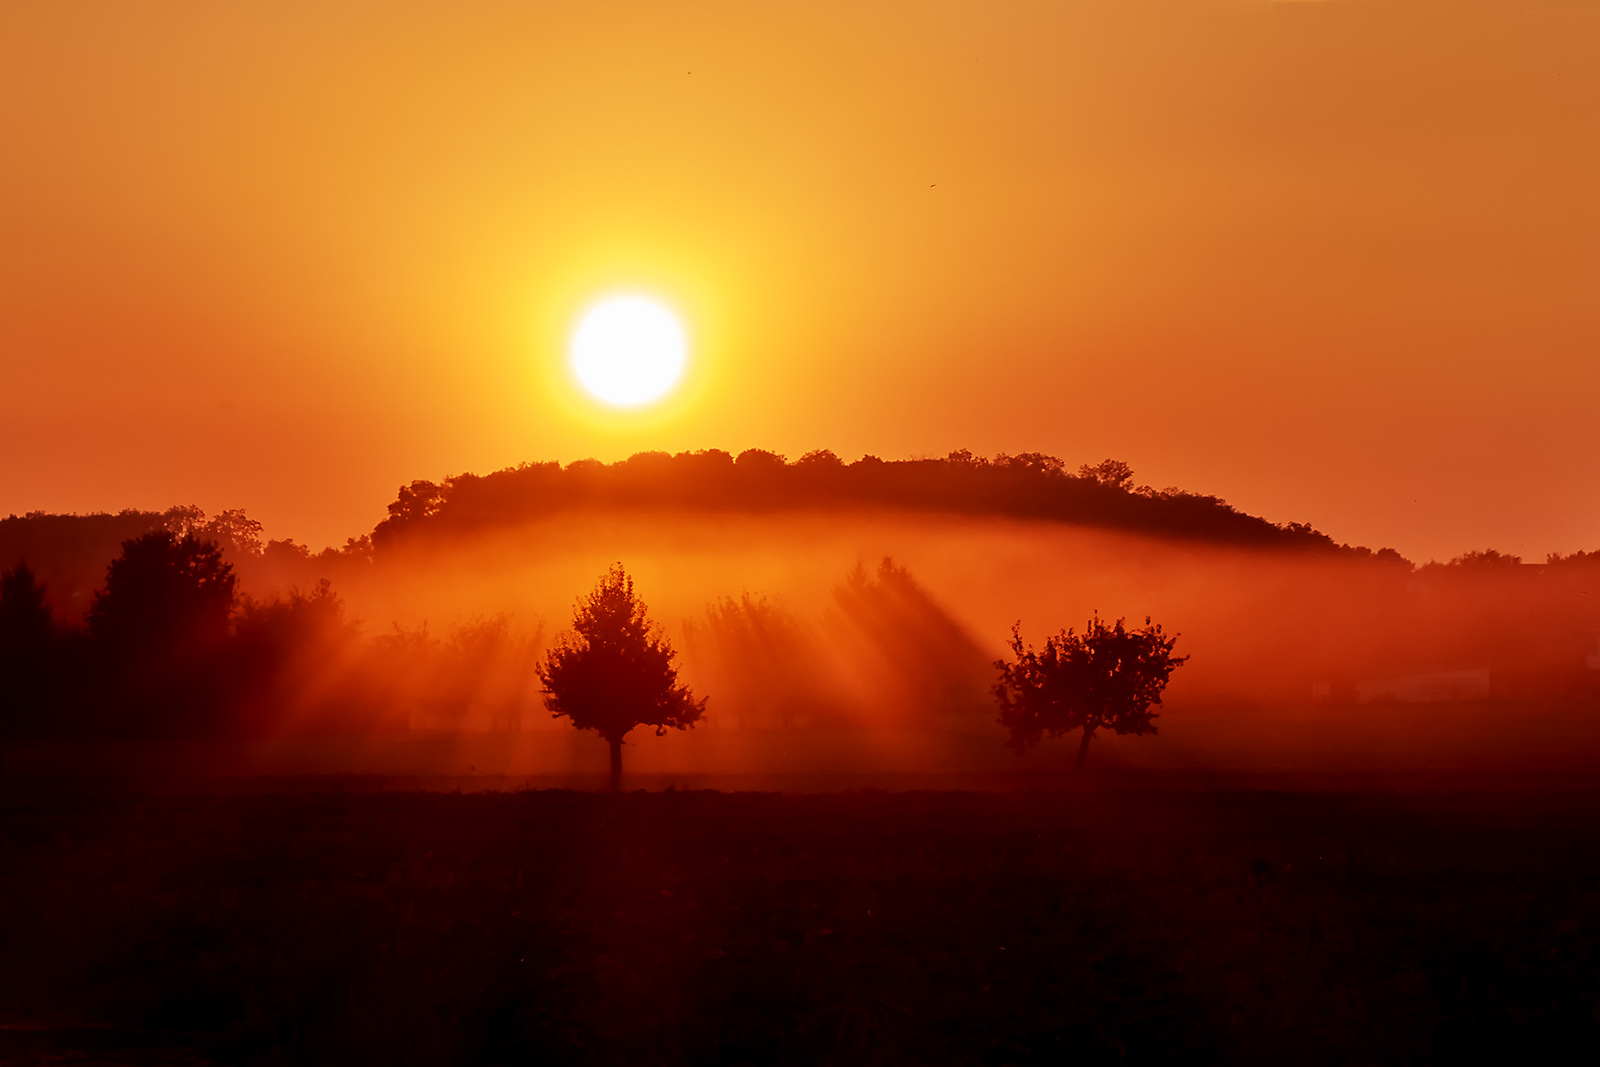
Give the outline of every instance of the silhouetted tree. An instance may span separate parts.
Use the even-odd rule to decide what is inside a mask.
[[[648,620],[646,606],[634,593],[633,582],[620,563],[613,565],[591,593],[577,601],[572,631],[561,633],[536,670],[546,693],[546,705],[555,717],[568,717],[576,728],[596,730],[610,745],[612,790],[620,789],[623,738],[637,725],[654,726],[658,737],[669,728],[690,729],[704,714],[705,699],[697,700],[677,679],[677,669],[671,664],[676,654],[662,631]]]
[[[61,609],[62,617],[78,616],[103,582],[107,561],[119,554],[121,543],[163,526],[163,513],[128,509],[116,514],[60,515],[34,511],[22,516],[0,517],[0,568],[11,567],[25,559],[39,581],[48,584],[52,602]]]
[[[123,543],[123,554],[108,566],[105,588],[97,594],[87,617],[90,637],[111,704],[138,710],[141,714],[118,725],[142,732],[181,732],[198,726],[210,730],[222,723],[195,718],[220,703],[223,665],[235,599],[236,577],[214,542],[159,529]]]
[[[216,542],[221,550],[236,557],[260,557],[264,550],[261,534],[263,528],[261,522],[249,518],[243,509],[224,510],[195,531],[196,536]]]
[[[52,628],[52,617],[46,601],[46,590],[27,563],[23,561],[13,568],[0,573],[0,647],[24,652],[38,649],[48,642]]]
[[[114,646],[143,648],[174,643],[195,645],[219,643],[226,638],[235,598],[236,581],[231,565],[223,561],[217,543],[188,534],[179,537],[162,529],[125,542],[121,556],[108,566],[105,589],[98,592],[87,616],[91,636]]]
[[[841,459],[830,450],[823,449],[806,452],[794,465],[803,468],[815,468],[836,471],[842,469],[844,465]]]
[[[1013,626],[1011,646],[1017,661],[995,661],[1001,679],[992,689],[1000,710],[1000,721],[1011,733],[1007,743],[1020,754],[1047,736],[1053,738],[1076,729],[1083,730],[1075,766],[1082,768],[1093,733],[1104,726],[1119,734],[1155,734],[1153,706],[1158,705],[1172,672],[1189,658],[1171,654],[1177,635],[1168,636],[1147,617],[1144,628],[1128,630],[1120,618],[1111,627],[1095,615],[1081,635],[1070,628],[1047,640],[1039,653],[1023,643],[1017,626]]]
[[[25,561],[0,574],[0,735],[28,734],[36,724],[49,677],[53,649],[54,625],[45,596],[45,589]]]
[[[1133,472],[1131,467],[1125,462],[1109,458],[1096,465],[1080,465],[1079,476],[1099,483],[1103,485],[1124,490],[1130,489],[1133,482]]]
[[[206,521],[204,510],[197,505],[173,505],[161,515],[163,528],[180,538],[190,534],[200,535]]]
[[[414,527],[439,512],[449,494],[448,487],[425,480],[414,480],[410,485],[400,487],[396,500],[387,507],[389,517],[378,524],[371,536],[379,543],[399,534],[409,527]]]

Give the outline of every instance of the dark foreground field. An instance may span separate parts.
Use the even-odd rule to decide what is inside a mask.
[[[88,797],[13,790],[5,800],[0,899],[0,1062],[531,1063],[1595,1063],[1600,1055],[1600,802],[1594,792],[1348,793],[1115,789],[1092,787],[1041,793],[488,793],[317,793]]]

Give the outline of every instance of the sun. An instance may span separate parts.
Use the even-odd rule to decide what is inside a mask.
[[[596,399],[610,406],[626,408],[640,407],[667,396],[683,377],[688,355],[688,338],[673,311],[659,301],[643,296],[624,295],[605,298],[586,310],[574,331],[569,348],[570,367],[578,383]]]

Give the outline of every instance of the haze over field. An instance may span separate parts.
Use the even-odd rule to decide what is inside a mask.
[[[42,736],[298,738],[455,738],[433,755],[405,764],[350,743],[314,765],[327,769],[574,771],[597,764],[593,747],[547,716],[534,667],[571,619],[573,600],[619,560],[680,653],[684,681],[710,704],[696,732],[657,738],[639,730],[628,744],[636,770],[687,773],[1019,773],[1056,765],[1062,753],[1050,746],[1022,761],[1004,751],[991,690],[1014,623],[1031,643],[1091,618],[1159,619],[1190,659],[1167,693],[1155,740],[1105,740],[1103,760],[1142,767],[1318,771],[1591,769],[1600,701],[1600,555],[1582,553],[1531,564],[1490,551],[1418,568],[1391,550],[1344,546],[1305,525],[1267,523],[1206,496],[1136,486],[1132,470],[1112,460],[1070,474],[1048,455],[844,464],[822,451],[790,464],[768,453],[642,454],[620,464],[545,464],[402,487],[385,522],[333,552],[270,539],[241,511],[208,518],[196,509],[81,517],[37,515],[0,521],[0,555],[32,560],[65,635],[100,598],[104,561],[146,530],[190,531],[219,542],[240,581],[241,602],[211,695],[190,694],[190,711],[168,710],[121,691],[20,731]]]

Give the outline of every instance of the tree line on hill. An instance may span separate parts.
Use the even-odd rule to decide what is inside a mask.
[[[747,511],[890,509],[1074,523],[1162,536],[1247,546],[1373,553],[1340,545],[1304,523],[1277,524],[1240,512],[1216,496],[1136,485],[1129,465],[1112,459],[1071,471],[1061,459],[1037,452],[982,458],[962,449],[942,459],[887,461],[869,455],[847,464],[829,450],[811,451],[792,463],[775,453],[751,448],[737,455],[714,449],[681,453],[643,452],[611,464],[588,460],[526,464],[485,475],[461,474],[437,483],[420,479],[402,488],[371,536],[378,550],[408,539],[457,536],[580,510],[648,511],[652,510]],[[1386,549],[1377,554],[1399,562],[1398,554]]]
[[[1129,465],[1112,459],[1071,472],[1062,460],[1038,452],[982,458],[962,449],[943,459],[884,461],[868,455],[848,465],[828,450],[813,451],[792,462],[769,451],[644,452],[610,465],[591,460],[526,464],[481,476],[469,473],[402,486],[373,531],[317,553],[289,539],[264,539],[261,524],[236,508],[208,518],[197,506],[175,506],[162,512],[126,509],[115,514],[64,515],[33,512],[0,518],[0,568],[26,561],[50,588],[57,613],[77,618],[85,613],[107,563],[125,541],[159,529],[216,542],[236,568],[248,571],[315,574],[335,581],[404,543],[456,537],[587,510],[745,512],[895,510],[1061,522],[1222,544],[1351,554],[1407,566],[1397,552],[1339,545],[1305,523],[1276,524],[1238,511],[1215,496],[1136,485]]]

